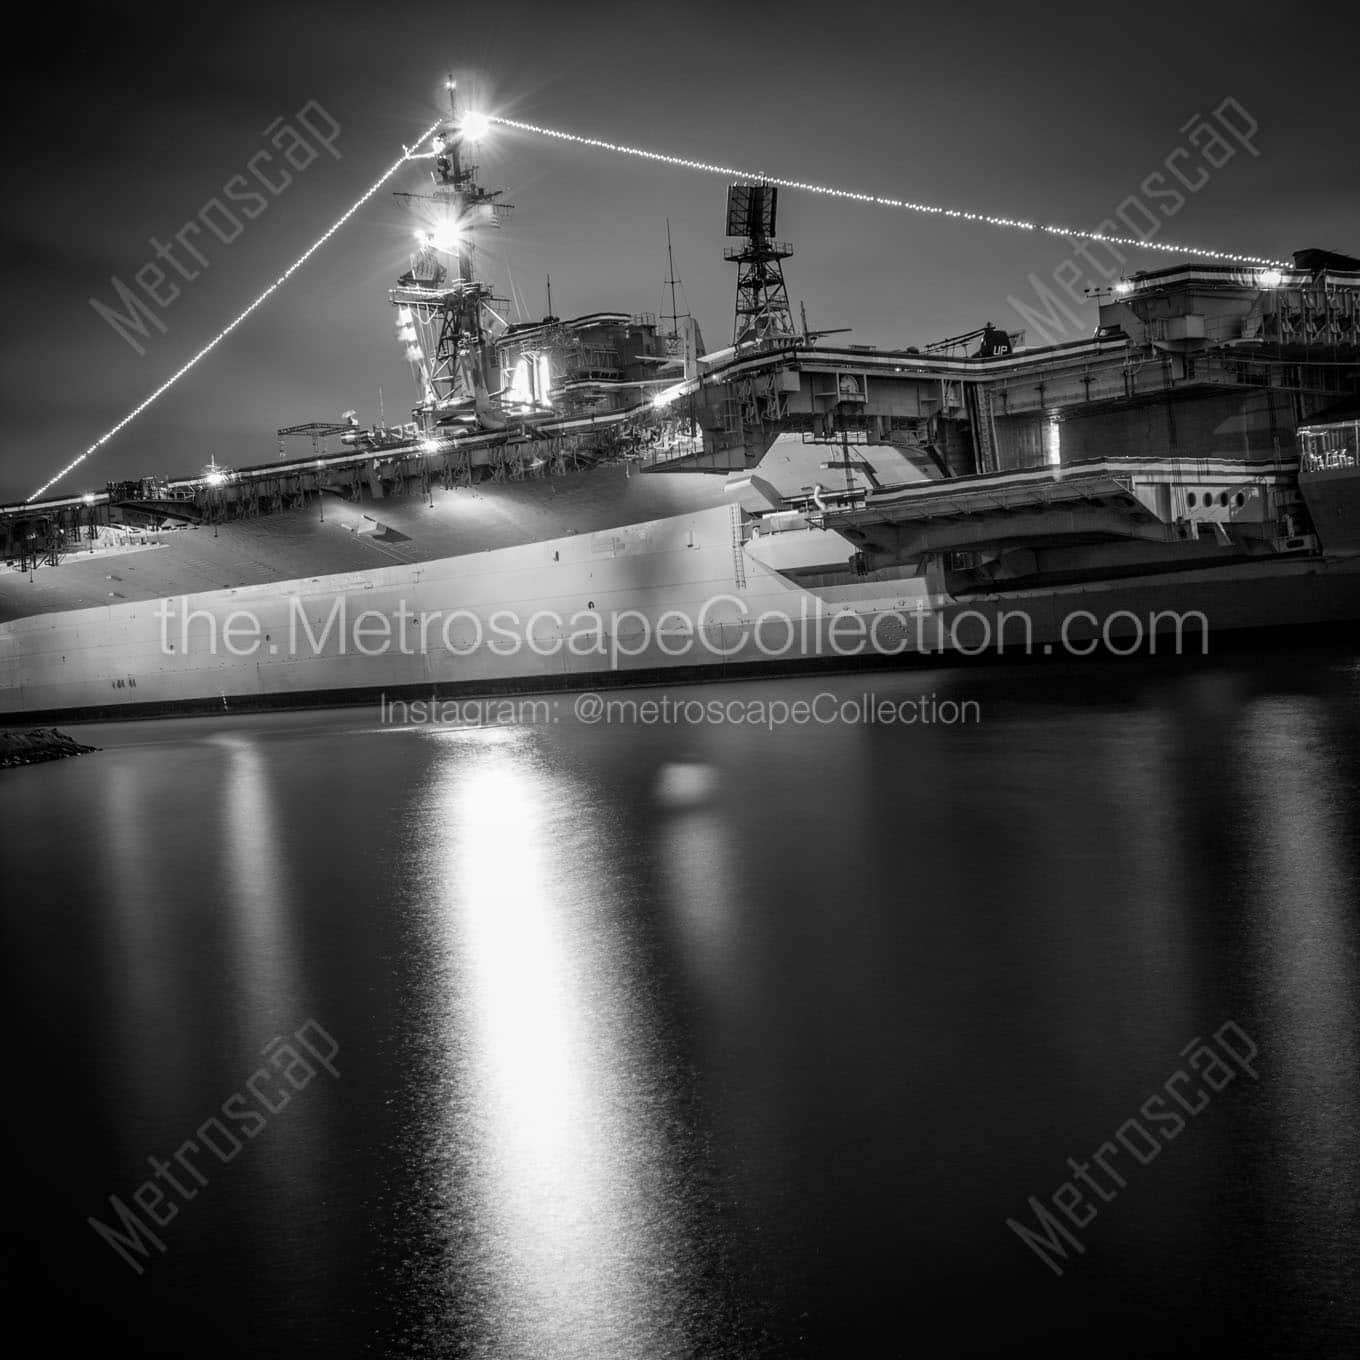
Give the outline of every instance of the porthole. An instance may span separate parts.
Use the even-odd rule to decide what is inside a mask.
[[[1219,493],[1219,503],[1221,507],[1226,507],[1228,504],[1228,495],[1225,491]]]
[[[1186,503],[1189,508],[1194,508],[1197,504],[1197,496],[1195,492],[1188,492],[1186,499]]]
[[[1240,492],[1234,496],[1234,503],[1237,508],[1243,507],[1245,503],[1245,494]]]

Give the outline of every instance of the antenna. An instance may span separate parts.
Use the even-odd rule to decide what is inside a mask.
[[[509,302],[515,309],[516,317],[519,322],[524,322],[528,314],[524,305],[522,296],[514,278],[508,249],[504,256],[504,262],[509,288]]]
[[[666,281],[670,290],[672,311],[668,318],[672,322],[671,337],[678,337],[678,324],[677,281],[674,265],[671,227],[669,217],[666,221],[668,268],[668,277]]]
[[[732,184],[728,190],[726,236],[745,238],[742,245],[724,249],[724,260],[738,264],[737,290],[733,336],[734,344],[771,338],[790,338],[796,335],[781,263],[794,252],[790,244],[774,240],[778,190],[773,184]]]
[[[550,275],[545,275],[547,299],[547,318],[553,317],[551,287],[551,280]]]
[[[666,223],[668,276],[664,282],[670,291],[671,312],[667,314],[663,313],[662,320],[669,320],[671,324],[666,340],[667,351],[673,358],[677,355],[683,356],[687,353],[689,342],[688,336],[689,326],[683,338],[680,333],[678,323],[681,318],[692,321],[692,316],[688,311],[683,314],[679,313],[677,289],[681,282],[676,273],[674,262],[671,225],[668,217]]]
[[[464,186],[464,172],[461,161],[462,137],[459,133],[459,122],[456,91],[457,83],[450,72],[446,81],[448,96],[450,122],[455,135],[444,139],[443,154],[452,163],[446,166],[442,157],[437,161],[441,176],[445,182],[460,188]],[[464,205],[455,191],[453,202],[454,252],[460,279],[467,283],[472,280],[471,253],[466,240],[459,228]]]

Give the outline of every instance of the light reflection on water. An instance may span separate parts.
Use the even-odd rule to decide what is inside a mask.
[[[604,1012],[587,1001],[595,960],[579,957],[584,944],[578,933],[573,940],[563,927],[592,906],[568,872],[562,872],[560,838],[552,836],[548,807],[570,808],[569,790],[532,774],[503,747],[480,753],[471,766],[443,773],[450,823],[455,829],[440,860],[449,890],[445,905],[466,954],[458,979],[472,994],[477,1014],[479,1119],[485,1175],[479,1184],[483,1221],[492,1226],[499,1290],[495,1308],[507,1354],[539,1355],[561,1350],[565,1337],[579,1354],[659,1353],[646,1282],[637,1278],[658,1247],[647,1240],[646,1192],[631,1163],[650,1137],[632,1092],[610,1090],[629,1067],[629,1036],[640,1021],[617,1003]],[[573,847],[576,857],[600,859],[599,847],[588,840]],[[559,845],[558,873],[548,863],[550,845]]]
[[[1042,1338],[1077,1345],[1091,1325],[1124,1317],[1131,1345],[1191,1325],[1207,1290],[1228,1334],[1283,1354],[1329,1354],[1353,1310],[1360,1069],[1360,669],[1351,658],[1281,658],[1204,668],[1006,669],[704,689],[703,697],[952,693],[982,700],[984,724],[963,728],[545,728],[385,731],[361,713],[197,720],[96,729],[97,756],[3,775],[0,821],[30,854],[7,859],[13,1026],[57,1028],[84,1079],[73,1084],[34,1053],[18,1073],[62,1176],[25,1154],[46,1200],[35,1220],[113,1320],[143,1309],[213,1311],[227,1340],[252,1353],[582,1357],[896,1354],[947,1318],[960,1355]],[[127,1280],[74,1233],[112,1190],[130,1191],[147,1152],[166,1152],[242,1082],[265,1041],[315,1015],[341,1039],[340,1081],[304,1094],[174,1226],[161,1274]],[[1098,1220],[1055,1308],[1044,1270],[1002,1226],[1030,1194],[1046,1195],[1175,1068],[1181,1046],[1230,1017],[1260,1042],[1262,1080],[1231,1089]],[[53,900],[40,867],[46,854],[84,894]],[[107,1134],[93,1152],[76,1135],[92,1098]]]
[[[504,1356],[690,1355],[687,1266],[683,1147],[676,1165],[666,1063],[644,978],[629,978],[636,946],[617,882],[611,882],[608,822],[590,817],[591,791],[550,765],[528,733],[468,730],[431,735],[437,749],[419,805],[432,834],[423,844],[422,912],[441,981],[427,1018],[443,1028],[438,1076],[457,1089],[454,1099],[432,1108],[419,1164],[447,1207],[444,1240],[456,1244],[415,1273],[427,1289],[446,1271],[478,1281],[479,1317],[470,1318],[456,1290],[419,1332],[417,1344],[441,1353],[459,1338],[467,1352]]]
[[[1360,1196],[1354,1188],[1357,1139],[1354,1124],[1340,1117],[1337,1094],[1354,1082],[1355,1037],[1360,1031],[1360,951],[1357,947],[1356,806],[1342,794],[1346,752],[1337,749],[1334,716],[1314,698],[1291,696],[1257,700],[1251,726],[1261,734],[1254,760],[1234,762],[1243,787],[1242,812],[1258,853],[1258,871],[1251,884],[1247,947],[1259,970],[1265,1023],[1291,1061],[1279,1077],[1278,1099],[1271,1104],[1272,1141],[1282,1154],[1273,1164],[1272,1213],[1282,1250],[1283,1270],[1302,1294],[1314,1273],[1311,1244],[1329,1242],[1332,1270],[1353,1272],[1360,1243]]]

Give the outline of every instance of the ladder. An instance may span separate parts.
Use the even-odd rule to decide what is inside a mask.
[[[734,583],[737,589],[745,590],[747,586],[742,538],[742,512],[736,504],[729,506],[732,536],[734,571]]]

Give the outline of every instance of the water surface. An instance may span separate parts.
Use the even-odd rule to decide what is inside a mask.
[[[25,1258],[54,1350],[80,1328],[155,1355],[582,1357],[993,1354],[1038,1342],[1088,1353],[1142,1353],[1199,1338],[1256,1355],[1354,1354],[1360,1154],[1360,657],[1336,650],[1239,657],[1210,664],[1000,667],[669,690],[670,697],[705,701],[975,699],[981,719],[964,724],[586,724],[556,695],[548,721],[486,728],[389,728],[363,710],[80,727],[99,754],[0,774],[14,1177]],[[1230,1019],[1256,1041],[1258,1081],[1241,1072],[1147,1167],[1134,1164],[1057,1274],[1005,1224],[1051,1194],[1186,1061],[1181,1050]],[[225,1164],[211,1156],[138,1274],[86,1224],[136,1188],[259,1070],[265,1045],[312,1020],[336,1038],[341,1052]]]

